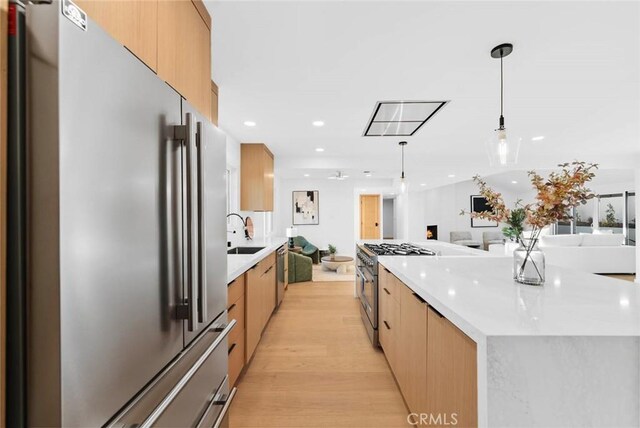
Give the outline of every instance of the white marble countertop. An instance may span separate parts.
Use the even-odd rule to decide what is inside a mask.
[[[539,287],[517,284],[512,279],[512,257],[444,257],[380,256],[378,260],[416,293],[478,343],[490,336],[640,336],[640,288],[637,284],[573,270],[546,266],[546,285]]]
[[[227,283],[229,283],[274,251],[287,242],[287,237],[269,237],[265,238],[255,238],[252,240],[237,240],[231,248],[239,246],[246,247],[266,247],[255,254],[245,255],[227,255]]]

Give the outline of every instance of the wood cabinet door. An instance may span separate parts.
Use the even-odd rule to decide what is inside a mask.
[[[218,104],[219,100],[218,93],[218,87],[212,80],[211,85],[211,120],[214,125],[218,127]]]
[[[132,0],[124,1],[102,0],[78,0],[74,2],[89,15],[88,16],[98,24],[114,38],[127,48],[150,68],[155,71],[157,70],[158,27],[158,0]]]
[[[158,32],[158,57],[157,74],[176,90],[206,117],[211,117],[211,65],[210,30],[192,1],[168,0],[159,0],[158,5],[158,18],[157,22]]]
[[[391,294],[387,292],[388,288],[386,282],[394,282],[395,278],[390,273],[380,285],[379,298],[379,339],[390,367],[397,379],[399,375],[398,350],[398,340],[400,332],[400,323],[398,318],[400,310],[399,303],[391,297]]]
[[[274,159],[273,155],[264,144],[241,144],[241,178],[240,182],[241,190],[241,210],[246,211],[273,211],[273,201],[274,193],[273,189],[274,171]]]
[[[265,327],[271,315],[275,309],[276,297],[276,274],[275,276],[276,270],[274,263],[273,265],[268,266],[262,278],[262,284],[264,296],[263,317],[263,323]]]
[[[263,163],[264,161],[264,211],[273,211],[274,197],[274,158],[272,153],[264,145]]]
[[[246,362],[249,362],[260,340],[263,327],[263,305],[262,276],[257,265],[246,272],[245,309],[245,323],[246,345],[245,351],[246,357]]]
[[[400,327],[399,344],[397,353],[399,373],[398,379],[404,398],[412,412],[421,413],[426,410],[427,391],[427,304],[407,287],[400,283]]]
[[[471,427],[477,426],[477,368],[476,343],[472,340],[445,318],[431,307],[428,309],[427,388],[428,403],[426,413],[446,415],[447,419],[451,421],[454,413],[458,426]]]

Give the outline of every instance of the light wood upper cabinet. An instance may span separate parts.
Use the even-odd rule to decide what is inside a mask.
[[[273,211],[274,187],[274,156],[264,144],[241,144],[241,211]]]
[[[195,5],[202,2],[171,0],[159,0],[158,5],[158,62],[157,71],[158,75],[175,89],[206,117],[211,117],[211,69],[210,18],[207,14],[203,20],[203,9]]]
[[[158,37],[158,0],[132,0],[124,1],[102,0],[76,0],[75,3],[87,13],[89,17],[104,29],[114,38],[126,47],[153,70],[157,71],[158,49],[157,41]]]
[[[451,415],[456,414],[457,426],[470,427],[477,426],[477,370],[476,343],[430,306],[428,312],[428,338],[429,342],[427,353],[427,394],[428,398],[426,412],[433,414]]]
[[[212,120],[211,59],[211,18],[201,0],[77,0],[76,4],[113,37],[125,46],[179,93],[201,113]],[[217,125],[217,91],[216,89],[215,120]]]
[[[218,126],[218,87],[215,82],[211,81],[211,120],[214,125]]]

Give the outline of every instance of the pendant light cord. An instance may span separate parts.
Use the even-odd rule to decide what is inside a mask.
[[[405,174],[404,169],[404,145],[402,145],[402,157],[401,155],[402,161],[402,177],[403,179]]]
[[[502,54],[500,59],[501,71],[500,85],[501,89],[501,110],[500,114],[502,118],[503,114],[503,59]]]

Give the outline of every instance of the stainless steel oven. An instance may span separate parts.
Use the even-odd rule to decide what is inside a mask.
[[[357,256],[356,269],[356,286],[357,294],[361,304],[360,309],[362,319],[371,341],[375,347],[378,343],[378,307],[377,272],[377,260],[362,247],[357,247],[356,252]]]

